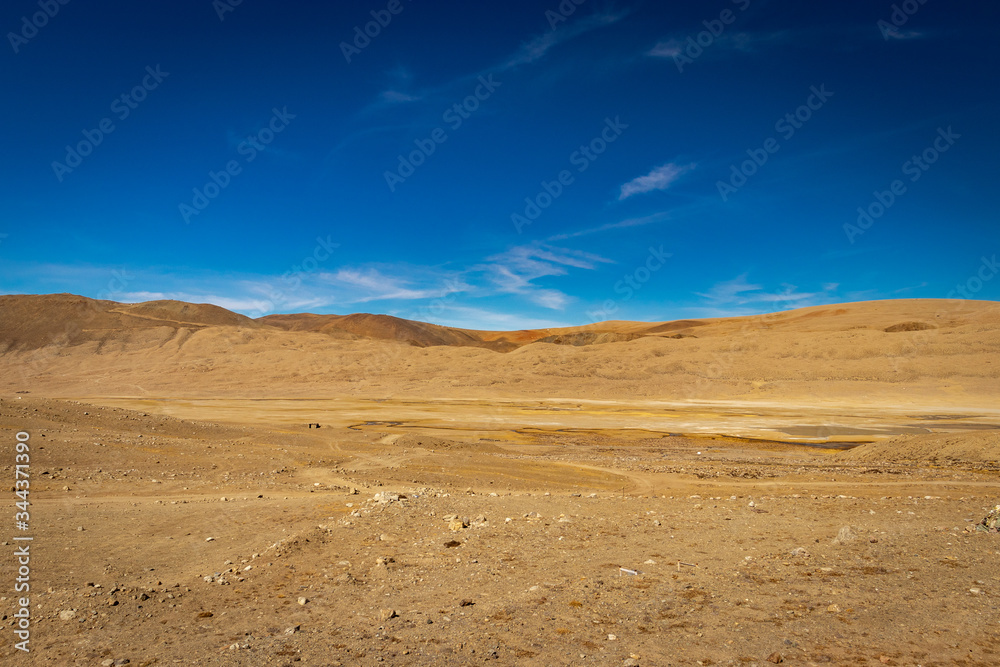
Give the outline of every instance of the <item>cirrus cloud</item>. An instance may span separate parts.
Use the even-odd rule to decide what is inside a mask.
[[[632,196],[659,190],[660,191],[668,189],[680,176],[694,168],[695,164],[681,165],[674,163],[667,163],[653,169],[647,174],[636,178],[621,186],[619,201],[624,200]]]

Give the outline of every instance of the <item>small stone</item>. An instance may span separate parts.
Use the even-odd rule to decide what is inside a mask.
[[[467,526],[462,520],[458,519],[454,519],[449,522],[448,526],[450,531],[457,532],[462,530]]]
[[[978,595],[982,594],[982,590],[978,588],[971,588],[970,587],[969,592],[974,595]]]
[[[287,635],[292,635],[298,632],[300,628],[300,626],[299,625],[295,625],[287,628],[284,630],[284,634]]]
[[[390,608],[381,609],[379,613],[379,620],[384,622],[397,617],[397,614],[395,610]]]
[[[831,604],[827,609],[828,612],[835,613],[840,613],[841,609],[840,608],[837,604]]]
[[[781,664],[784,660],[783,656],[779,652],[775,651],[766,658],[768,662],[775,664]]]
[[[305,597],[298,597],[297,602],[300,606],[304,606],[308,603],[308,599]]]
[[[800,547],[792,550],[789,555],[797,557],[806,557],[810,555],[804,548]]]
[[[210,542],[215,541],[215,538],[213,537],[208,537],[204,540],[207,542]]]
[[[850,526],[843,526],[838,532],[837,536],[834,540],[834,544],[846,544],[854,541],[857,537],[857,535]]]
[[[130,664],[130,659],[126,658],[120,658],[116,660],[115,660],[113,664],[115,667],[119,667],[121,666]]]
[[[60,620],[67,621],[72,620],[76,614],[76,610],[64,610],[59,613]]]
[[[104,660],[100,663],[101,667],[112,667],[114,664],[114,660],[109,658]]]
[[[607,637],[609,641],[613,641],[617,640],[617,636],[614,634],[608,634]]]

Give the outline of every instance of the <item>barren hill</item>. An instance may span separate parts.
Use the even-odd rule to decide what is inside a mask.
[[[571,397],[609,399],[794,401],[803,404],[831,401],[853,404],[995,406],[1000,395],[1000,302],[927,300],[876,301],[807,308],[760,316],[652,323],[615,321],[562,329],[509,332],[470,331],[376,315],[273,315],[255,321],[214,306],[161,302],[128,305],[68,295],[0,296],[0,389],[12,391],[27,387],[54,395],[367,396]]]
[[[34,349],[50,346],[75,346],[90,341],[100,341],[124,332],[161,327],[174,329],[231,326],[254,328],[260,326],[251,319],[211,304],[192,304],[176,301],[154,301],[136,304],[122,304],[111,301],[96,300],[70,294],[0,296],[0,349]]]
[[[317,331],[340,338],[347,334],[355,338],[399,341],[418,347],[441,346],[478,347],[506,351],[517,346],[504,340],[486,340],[477,332],[408,320],[386,315],[369,314],[333,315],[310,314],[271,315],[260,318],[259,322],[291,331]]]

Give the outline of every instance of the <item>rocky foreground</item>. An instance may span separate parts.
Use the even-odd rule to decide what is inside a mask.
[[[519,443],[453,442],[388,431],[266,429],[188,421],[94,404],[8,397],[0,399],[0,418],[7,441],[17,431],[29,432],[33,443],[32,652],[26,657],[5,640],[0,652],[4,664],[405,665],[474,664],[717,665],[786,664],[995,665],[1000,659],[995,641],[1000,595],[1000,534],[976,527],[998,501],[996,466],[980,463],[857,462],[838,452],[773,443],[765,447],[726,439],[648,438],[612,446],[597,437],[562,448],[550,435]],[[13,591],[2,598],[9,640],[14,635]],[[13,582],[16,565],[10,556],[0,559],[0,576]],[[13,479],[12,453],[2,473]]]

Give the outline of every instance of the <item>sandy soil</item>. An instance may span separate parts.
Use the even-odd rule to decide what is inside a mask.
[[[546,429],[445,439],[402,426],[363,430],[299,425],[245,426],[187,420],[92,403],[9,397],[0,400],[3,432],[28,431],[33,449],[32,654],[34,664],[89,665],[127,658],[132,665],[175,664],[262,665],[446,664],[765,665],[768,657],[790,664],[997,665],[1000,535],[968,531],[997,500],[998,466],[955,461],[948,465],[856,463],[834,449],[723,438],[693,438],[631,431],[564,433]],[[24,664],[7,641],[0,650],[4,664]],[[0,559],[0,577],[13,580],[15,564]]]
[[[975,528],[1000,500],[1000,303],[895,300],[815,308],[752,318],[653,323],[611,322],[564,330],[493,332],[457,330],[379,316],[283,316],[254,320],[211,306],[169,302],[129,305],[53,294],[41,297],[0,296],[0,462],[10,511],[0,562],[1,664],[78,665],[750,665],[997,665],[1000,534]],[[16,650],[16,551],[30,535],[30,655]],[[16,433],[30,434],[30,528],[15,528]]]

